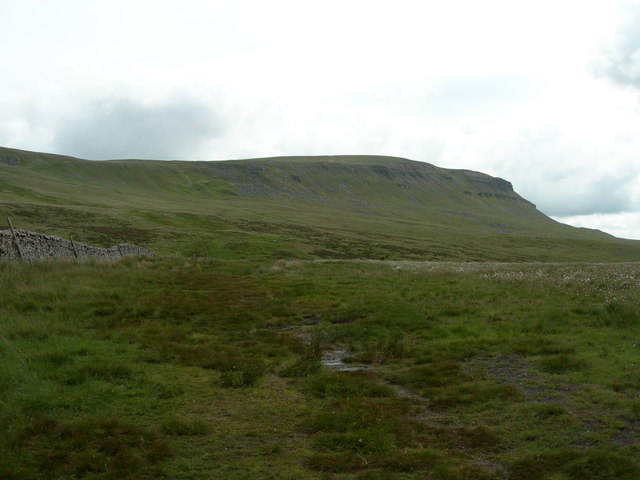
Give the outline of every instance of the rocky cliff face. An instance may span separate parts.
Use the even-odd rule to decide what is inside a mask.
[[[9,151],[4,149],[0,149],[0,164],[10,165],[12,166],[16,166],[20,164],[20,159],[17,155],[13,154]]]
[[[22,260],[28,261],[74,259],[85,260],[92,259],[97,260],[114,261],[125,256],[140,256],[151,255],[150,251],[142,247],[134,245],[119,245],[108,248],[97,247],[75,242],[57,237],[18,229],[15,232],[19,250],[15,243],[10,230],[0,230],[0,260],[19,260],[22,253]]]

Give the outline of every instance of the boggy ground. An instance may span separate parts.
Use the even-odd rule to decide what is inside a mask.
[[[0,426],[0,479],[132,478],[415,479],[640,479],[640,373],[640,264],[523,264],[345,261],[223,261],[171,259],[130,259],[112,264],[82,263],[0,264]]]

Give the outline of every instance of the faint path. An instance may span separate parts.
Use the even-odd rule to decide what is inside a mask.
[[[324,347],[321,358],[321,362],[324,367],[333,371],[342,372],[352,372],[365,371],[374,373],[377,381],[381,384],[393,390],[399,398],[407,400],[414,406],[414,413],[408,417],[433,429],[449,431],[454,436],[466,426],[455,418],[433,410],[429,406],[429,399],[422,395],[401,385],[386,380],[380,374],[381,367],[367,364],[348,362],[349,352],[344,348],[334,345]],[[468,459],[477,465],[490,471],[498,478],[504,480],[508,478],[507,470],[503,465],[483,456],[475,455],[469,455]],[[312,340],[309,331],[310,325],[303,325],[293,332],[307,344]]]

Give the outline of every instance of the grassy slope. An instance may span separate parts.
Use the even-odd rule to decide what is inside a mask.
[[[331,479],[544,480],[634,480],[640,477],[640,417],[638,361],[640,270],[633,264],[590,265],[429,263],[417,262],[233,262],[175,259],[130,259],[114,264],[38,263],[33,265],[0,263],[0,477],[4,479],[178,479]],[[338,372],[319,367],[319,352],[336,349],[363,369],[355,372]]]
[[[20,226],[101,243],[132,240],[166,253],[221,256],[254,260],[129,259],[113,264],[38,263],[22,264],[0,263],[0,437],[0,479],[244,478],[361,480],[365,479],[516,480],[570,479],[633,480],[640,477],[640,418],[638,360],[640,274],[637,264],[500,264],[346,261],[268,261],[264,257],[337,257],[583,260],[637,260],[637,243],[618,241],[600,233],[569,228],[544,218],[523,200],[499,198],[495,194],[513,195],[503,183],[473,173],[441,170],[400,159],[351,157],[266,159],[223,163],[117,161],[96,163],[41,154],[0,150],[0,201]],[[322,351],[347,358],[359,371],[338,373],[320,365]],[[6,164],[17,157],[21,166]]]
[[[0,148],[0,201],[21,227],[65,235],[73,234],[76,239],[102,244],[121,242],[139,243],[161,253],[230,258],[274,258],[285,257],[457,259],[462,260],[534,260],[613,261],[640,259],[639,242],[619,240],[600,232],[563,226],[540,213],[535,207],[512,191],[509,183],[475,172],[442,169],[423,163],[388,157],[351,156],[329,157],[292,157],[220,162],[88,161],[67,157]]]

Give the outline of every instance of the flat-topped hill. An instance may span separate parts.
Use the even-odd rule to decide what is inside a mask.
[[[281,157],[220,161],[168,161],[134,160],[89,161],[65,156],[0,148],[0,204],[22,227],[54,234],[72,233],[75,238],[107,245],[122,242],[141,244],[159,253],[232,258],[252,257],[441,259],[445,260],[640,261],[640,242],[618,239],[598,231],[571,227],[554,221],[536,209],[534,205],[517,194],[508,181],[475,171],[446,169],[426,163],[395,157],[350,155]]]

